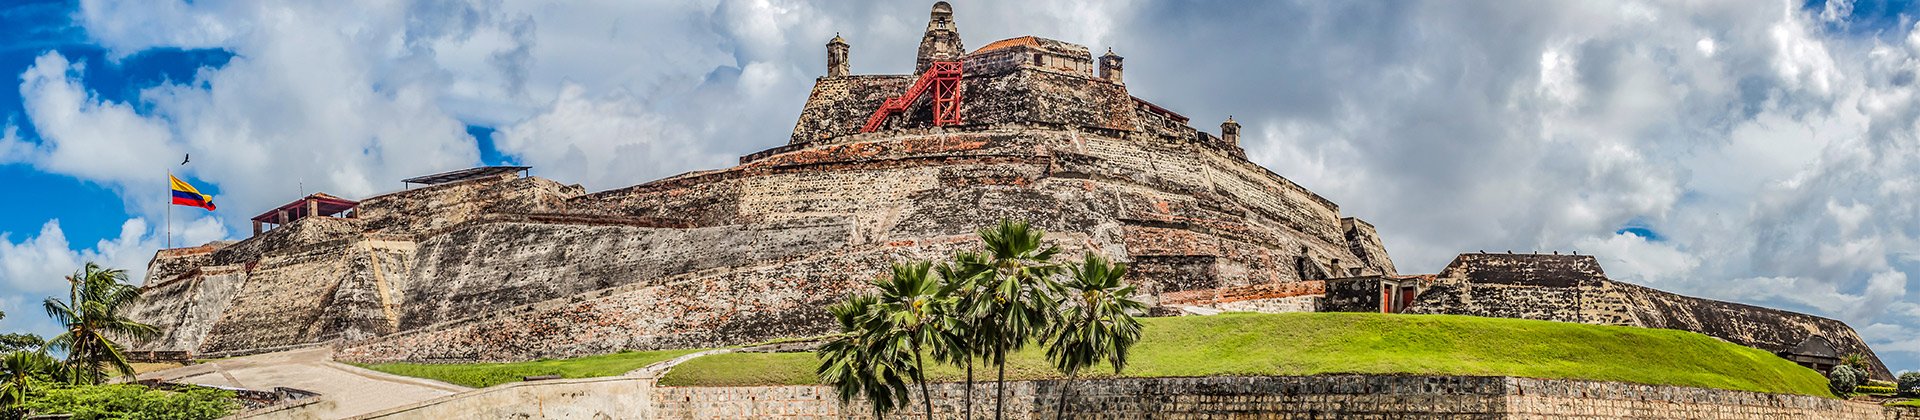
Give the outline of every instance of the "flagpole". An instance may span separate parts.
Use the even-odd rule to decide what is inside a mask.
[[[168,168],[167,173],[169,180],[168,199],[165,204],[166,210],[166,223],[165,221],[166,231],[165,233],[166,237],[165,243],[166,248],[171,248],[171,233],[170,229],[171,219],[171,199],[172,179],[171,170]]]

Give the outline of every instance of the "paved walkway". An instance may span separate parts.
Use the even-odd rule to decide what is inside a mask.
[[[184,367],[140,374],[139,379],[157,379],[204,385],[266,390],[276,387],[288,387],[321,393],[322,398],[333,402],[331,409],[318,413],[323,418],[344,418],[466,391],[472,389],[437,381],[387,374],[332,361],[332,349],[321,347],[225,359]]]

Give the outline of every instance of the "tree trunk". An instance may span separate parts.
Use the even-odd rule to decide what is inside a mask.
[[[914,346],[916,369],[916,377],[922,392],[923,406],[925,410],[925,416],[928,420],[932,420],[933,416],[933,409],[931,403],[930,392],[925,377],[924,365],[919,350],[917,342]]]
[[[1005,395],[1004,384],[1005,378],[1004,357],[997,361],[996,397],[995,420],[1003,420],[1004,400]],[[999,351],[1004,352],[1004,346],[1000,346]]]
[[[972,420],[971,412],[974,381],[973,361],[973,357],[970,353],[965,356],[966,383],[965,396],[964,418],[968,420]]]
[[[1004,317],[1001,317],[996,324],[999,325],[1000,333],[996,340],[994,345],[995,351],[995,362],[997,370],[995,412],[995,420],[1004,420],[1004,399],[1005,395],[1004,384],[1004,360],[1006,349],[1006,327]]]
[[[1077,376],[1077,372],[1075,373],[1069,373],[1068,377],[1061,384],[1060,395],[1058,399],[1056,419],[1064,419],[1064,410],[1070,385]]]

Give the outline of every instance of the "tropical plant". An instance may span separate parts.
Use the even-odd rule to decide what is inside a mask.
[[[49,297],[42,303],[47,314],[66,328],[64,332],[48,341],[48,348],[66,353],[68,366],[72,371],[71,380],[96,384],[104,382],[110,369],[130,378],[134,372],[115,339],[148,339],[158,335],[156,327],[133,321],[120,313],[140,297],[140,289],[125,282],[127,277],[123,270],[103,268],[89,261],[82,269],[67,278],[70,284],[69,300]]]
[[[1046,329],[1055,312],[1051,306],[1055,300],[1048,296],[1050,277],[1060,269],[1051,260],[1059,251],[1058,247],[1043,244],[1044,231],[1032,228],[1025,222],[1002,220],[997,226],[979,231],[991,273],[982,286],[985,299],[981,304],[986,320],[978,327],[985,350],[981,355],[997,368],[996,385],[995,419],[1004,417],[1006,355],[1023,347],[1030,339]]]
[[[1129,349],[1140,340],[1141,324],[1131,315],[1146,310],[1145,304],[1132,298],[1135,289],[1123,280],[1128,267],[1124,264],[1115,264],[1094,253],[1087,253],[1082,263],[1071,267],[1068,280],[1056,284],[1055,294],[1061,297],[1059,318],[1047,335],[1046,356],[1068,378],[1062,382],[1056,418],[1063,418],[1069,387],[1082,369],[1103,361],[1107,362],[1117,374],[1125,368]]]
[[[913,366],[910,377],[920,386],[926,417],[931,420],[933,413],[930,395],[925,379],[922,353],[929,343],[939,340],[942,333],[951,329],[949,316],[951,300],[944,295],[942,285],[931,273],[931,263],[926,262],[895,263],[892,267],[892,275],[872,282],[880,291],[872,314],[885,318],[876,333],[880,334],[879,342],[890,347],[904,347],[911,354]]]
[[[1830,388],[1836,395],[1844,398],[1854,393],[1860,382],[1862,377],[1866,376],[1865,372],[1844,364],[1834,367],[1828,374]]]
[[[1855,353],[1841,356],[1840,365],[1845,365],[1853,368],[1862,374],[1857,380],[1856,385],[1865,385],[1870,378],[1870,372],[1873,372],[1872,366],[1862,354]]]
[[[884,325],[884,317],[874,316],[878,298],[870,294],[860,294],[829,306],[828,310],[842,331],[819,348],[816,355],[823,360],[816,373],[822,382],[833,386],[841,403],[846,404],[859,397],[866,397],[877,418],[908,402],[909,393],[904,375],[911,373],[907,361],[911,359],[900,348],[883,344],[877,329],[888,328]]]
[[[69,414],[73,420],[120,419],[212,420],[223,417],[240,407],[232,391],[197,386],[165,390],[152,389],[145,386],[128,384],[91,385],[60,384],[56,383],[35,391],[33,399],[21,405],[22,409],[38,414]]]
[[[1904,372],[1899,375],[1897,385],[1897,392],[1904,396],[1908,396],[1920,394],[1920,372]]]
[[[35,383],[59,377],[59,362],[44,353],[33,351],[11,351],[0,357],[0,407],[13,408],[24,402]]]
[[[936,360],[963,368],[965,373],[965,388],[963,394],[963,418],[972,419],[974,383],[974,361],[985,351],[979,338],[981,324],[990,308],[981,287],[992,270],[986,258],[982,254],[964,251],[955,254],[952,260],[936,267],[942,281],[941,294],[950,298],[952,309],[943,314],[945,319],[941,322],[946,328],[938,332],[930,346],[930,352]]]
[[[38,335],[29,333],[8,333],[4,334],[0,334],[0,352],[25,351],[31,351],[38,350],[46,344],[45,339]]]

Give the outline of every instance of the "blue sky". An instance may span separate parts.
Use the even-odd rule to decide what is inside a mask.
[[[1192,117],[1203,130],[1232,113],[1244,126],[1249,158],[1342,204],[1342,212],[1374,222],[1403,272],[1433,272],[1459,252],[1478,250],[1575,250],[1599,256],[1612,277],[1681,293],[1803,311],[1841,319],[1856,327],[1896,370],[1920,368],[1920,294],[1906,293],[1910,278],[1920,276],[1920,91],[1920,33],[1913,1],[1713,2],[1185,2],[1132,0],[1081,3],[990,1],[956,3],[956,19],[968,46],[1031,33],[1127,55],[1131,92]],[[242,239],[251,214],[315,190],[359,198],[398,188],[403,177],[481,164],[526,163],[538,175],[601,190],[729,164],[735,157],[783,144],[814,77],[822,73],[825,40],[840,32],[851,42],[854,73],[898,73],[908,70],[927,5],[914,2],[648,1],[603,5],[551,4],[529,0],[307,3],[270,1],[11,1],[0,4],[0,169],[15,201],[0,212],[0,328],[51,332],[36,307],[80,261],[97,260],[141,274],[166,222],[162,173],[172,169],[214,196],[221,210],[172,209],[177,242]]]

